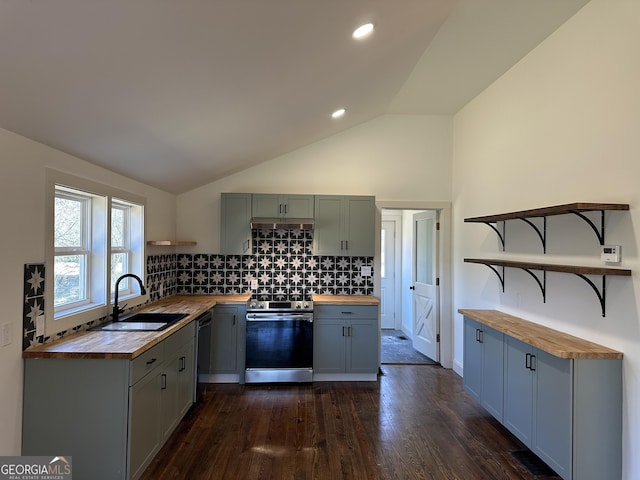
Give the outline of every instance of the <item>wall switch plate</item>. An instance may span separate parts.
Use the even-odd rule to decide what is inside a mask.
[[[44,336],[45,332],[45,319],[44,315],[40,315],[36,317],[36,327],[35,336],[37,337]]]
[[[362,266],[361,269],[361,276],[364,277],[371,277],[372,275],[372,268],[369,266]]]
[[[5,347],[3,346],[7,346],[11,344],[12,332],[12,326],[10,323],[6,323],[2,325],[0,335],[0,346]]]
[[[608,263],[619,263],[621,260],[621,246],[613,245],[601,245],[601,260]]]
[[[252,279],[250,283],[250,286],[251,290],[257,290],[258,288],[258,283],[257,279]]]

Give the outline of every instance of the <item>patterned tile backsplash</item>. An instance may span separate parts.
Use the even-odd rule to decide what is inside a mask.
[[[373,267],[373,257],[316,256],[312,254],[312,232],[297,230],[253,230],[253,239],[253,254],[248,255],[192,254],[173,254],[147,255],[147,274],[145,283],[151,302],[176,294],[229,294],[252,293],[254,297],[264,300],[309,299],[312,294],[360,295],[373,295],[373,276],[361,276],[361,266]],[[49,307],[44,298],[45,264],[24,264],[23,350],[35,344],[48,342],[65,335],[67,331],[57,333],[52,337],[35,335],[36,318],[44,316],[44,309]],[[105,320],[104,317],[73,328],[72,331],[83,330]],[[257,290],[251,290],[252,281],[257,281]]]
[[[152,301],[171,294],[230,294],[253,293],[255,297],[265,300],[294,299],[308,299],[313,293],[351,295],[358,294],[373,295],[373,276],[363,277],[359,267],[366,266],[373,267],[373,257],[313,256],[312,251],[312,232],[297,230],[253,230],[253,255],[191,254],[150,255],[147,259],[147,281]],[[257,281],[257,290],[251,290],[252,281]]]

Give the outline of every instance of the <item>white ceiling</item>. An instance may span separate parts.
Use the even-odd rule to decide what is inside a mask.
[[[6,129],[169,192],[180,193],[273,158],[386,113],[407,114],[454,114],[583,6],[586,0],[1,0],[0,5],[0,127]],[[373,36],[362,42],[351,39],[352,29],[369,20],[377,26]],[[337,121],[330,119],[330,112],[344,105],[348,115]]]

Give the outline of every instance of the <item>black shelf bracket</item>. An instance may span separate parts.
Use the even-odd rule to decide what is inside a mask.
[[[499,238],[502,247],[502,251],[505,251],[505,226],[506,222],[502,220],[502,231],[501,233],[497,226],[497,221],[495,226],[492,222],[482,222],[484,223],[488,226],[495,231]]]
[[[543,253],[546,253],[546,245],[547,223],[547,217],[545,216],[541,218],[543,218],[543,227],[542,232],[537,225],[528,219],[523,217],[519,217],[519,219],[530,225],[537,234],[541,242],[543,249]]]
[[[535,280],[539,287],[541,291],[543,300],[543,303],[546,303],[546,271],[542,270],[542,281],[535,273],[534,275],[533,271],[527,268],[522,268],[520,269],[528,273]]]
[[[578,211],[572,211],[570,212],[579,217],[585,221],[592,229],[595,233],[601,246],[605,244],[605,211],[600,209],[600,230],[594,223],[594,222],[585,215]]]
[[[502,272],[500,273],[497,268],[492,265],[488,264],[484,264],[493,271],[497,276],[500,282],[502,289],[503,294],[505,290],[505,268],[506,267],[502,266]]]
[[[602,285],[600,289],[596,286],[594,282],[583,274],[575,273],[575,275],[581,278],[593,289],[597,296],[601,306],[602,317],[606,317],[606,275],[602,275]]]

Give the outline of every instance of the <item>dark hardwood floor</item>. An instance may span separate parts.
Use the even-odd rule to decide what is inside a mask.
[[[190,479],[323,479],[424,479],[428,480],[521,479],[541,480],[555,477],[533,476],[514,459],[510,451],[523,449],[522,444],[463,391],[461,379],[452,371],[436,366],[383,366],[378,382],[330,382],[307,385],[270,385],[266,386],[225,384],[209,385],[203,400],[190,411],[144,474],[143,480]]]

